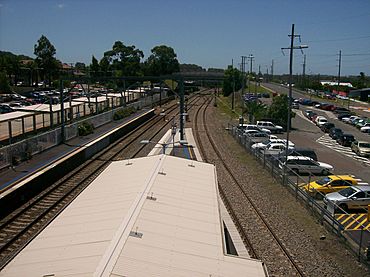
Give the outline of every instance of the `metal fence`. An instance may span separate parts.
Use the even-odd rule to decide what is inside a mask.
[[[23,161],[29,160],[34,155],[44,151],[61,143],[62,142],[61,133],[61,127],[52,130],[23,140],[19,142],[0,148],[0,169],[16,165]],[[126,107],[131,107],[137,110],[139,110],[145,107],[151,107],[160,101],[160,95],[156,94],[149,97],[144,97],[132,103],[130,103],[123,107],[123,106],[109,110],[100,114],[88,117],[70,124],[65,124],[65,140],[67,141],[78,136],[78,126],[83,122],[87,122],[91,124],[96,128],[113,121],[113,117],[116,111]],[[168,98],[167,93],[162,95],[162,100],[166,100]]]
[[[315,175],[310,173],[308,176],[308,181],[286,166],[280,161],[278,156],[265,155],[264,152],[257,149],[252,148],[253,143],[252,138],[244,134],[242,130],[233,125],[229,124],[227,129],[230,133],[246,150],[248,152],[254,156],[255,158],[271,175],[275,179],[282,185],[286,187],[295,197],[298,200],[305,204],[308,209],[319,221],[323,225],[329,228],[332,232],[336,234],[348,244],[358,257],[359,261],[368,262],[370,255],[367,253],[370,248],[370,241],[365,241],[365,238],[370,239],[370,231],[366,227],[363,222],[357,220],[357,224],[361,226],[360,230],[355,232],[347,232],[339,221],[335,218],[334,209],[327,208],[320,199],[324,196],[318,193],[319,197],[309,193],[302,189],[302,185],[310,182]],[[343,214],[347,213],[338,207],[335,210],[340,210]],[[359,235],[355,233],[360,231]]]

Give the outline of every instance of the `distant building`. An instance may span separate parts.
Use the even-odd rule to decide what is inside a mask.
[[[321,85],[325,86],[326,85],[333,86],[337,86],[338,84],[338,82],[328,81],[321,81],[321,83],[320,81]],[[348,82],[340,82],[339,85],[342,86],[346,86],[352,88],[353,88],[352,84]]]
[[[370,88],[362,88],[364,89],[353,90],[349,92],[349,96],[352,97],[360,97],[360,100],[363,101],[368,101],[370,93]]]

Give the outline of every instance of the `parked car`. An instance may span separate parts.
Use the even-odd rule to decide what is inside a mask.
[[[354,140],[355,142],[355,137],[351,134],[343,134],[339,136],[338,135],[337,141],[340,145],[345,146],[351,146],[351,144]]]
[[[356,126],[356,128],[360,129],[366,125],[369,124],[370,126],[370,120],[366,118],[364,118],[359,120],[358,120],[355,126]]]
[[[346,108],[342,107],[335,107],[333,110],[334,113],[339,113],[337,114],[344,113],[348,113],[351,111]]]
[[[240,125],[239,124],[239,128],[243,129],[244,131],[251,130],[256,130],[262,132],[264,132],[268,134],[271,134],[271,131],[268,129],[260,128],[256,125],[250,124],[244,124],[242,126]]]
[[[315,124],[319,127],[324,124],[328,122],[326,118],[322,116],[317,116],[315,120]]]
[[[370,205],[370,186],[363,185],[365,186],[352,186],[344,189],[337,192],[329,193],[324,197],[323,201],[328,209],[330,205],[334,206],[334,211],[340,210],[346,211],[354,209],[367,209],[368,205]]]
[[[335,127],[336,126],[332,123],[328,122],[323,124],[320,126],[320,128],[323,132],[328,133],[330,130],[331,129]]]
[[[332,128],[331,130],[330,128],[329,135],[330,137],[335,140],[341,135],[343,134],[343,131],[339,128]]]
[[[0,114],[4,114],[6,113],[13,112],[14,110],[13,108],[6,104],[0,104]]]
[[[353,135],[351,134],[345,133],[339,136],[338,137],[336,141],[341,145],[344,146],[351,146],[352,142],[356,140],[355,139]]]
[[[356,153],[358,156],[369,157],[370,157],[370,142],[364,141],[353,141],[351,145],[351,147],[352,151]]]
[[[291,106],[293,109],[299,109],[299,103],[297,102],[293,102]]]
[[[368,133],[370,133],[370,124],[366,124],[365,126],[360,128],[361,132]]]
[[[324,110],[331,111],[335,108],[335,106],[331,104],[326,103],[322,103],[324,104],[321,104],[319,108]]]
[[[269,134],[268,134],[264,132],[254,132],[249,134],[248,133],[247,137],[250,143],[253,144],[261,142],[266,140],[269,139]]]
[[[348,118],[352,115],[349,113],[339,113],[337,116],[338,119],[342,121],[344,121],[341,119],[345,118]]]
[[[353,115],[349,117],[347,117],[349,118],[345,117],[341,119],[343,122],[348,123],[353,122],[351,121],[360,117]]]
[[[275,143],[279,143],[286,144],[286,139],[270,139],[262,142],[258,143],[252,145],[252,149],[258,150],[268,148],[271,144]],[[295,144],[293,142],[289,141],[288,143],[289,147],[295,148]]]
[[[282,133],[283,131],[283,127],[278,125],[276,125],[269,121],[257,121],[257,126],[262,129],[267,129],[271,131],[271,133]]]
[[[318,160],[317,157],[317,156],[314,150],[310,148],[308,148],[296,147],[294,150],[289,153],[289,156],[303,156],[308,157],[316,161]]]
[[[285,153],[286,149],[286,144],[284,143],[271,143],[269,146],[263,149],[260,149],[260,150],[264,155],[277,156],[283,153]],[[292,150],[295,148],[288,145],[288,149]]]
[[[326,175],[330,174],[333,171],[334,167],[326,163],[318,162],[308,157],[300,156],[288,156],[286,161],[280,163],[279,166],[281,169],[286,165],[288,169],[289,169],[297,174],[304,173],[308,173]]]
[[[349,125],[350,124],[354,126],[356,126],[359,121],[363,119],[359,117],[360,118],[356,118],[349,121]]]
[[[303,184],[301,187],[307,192],[313,196],[313,197],[318,198],[324,194],[339,191],[348,187],[354,186],[358,184],[358,181],[351,175],[330,175],[328,176],[323,178],[309,183],[307,184]]]

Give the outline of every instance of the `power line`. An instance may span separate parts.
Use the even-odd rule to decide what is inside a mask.
[[[340,38],[334,39],[320,40],[316,40],[308,41],[308,43],[313,43],[328,42],[332,42],[339,41],[352,40],[361,39],[370,38],[370,36],[357,36],[359,37],[354,37]]]

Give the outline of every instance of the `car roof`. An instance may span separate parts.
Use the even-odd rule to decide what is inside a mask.
[[[359,191],[370,191],[370,186],[368,185],[361,185],[357,186],[353,186],[351,187]]]
[[[304,156],[288,156],[288,158],[287,156],[288,160],[313,160],[312,158]]]
[[[354,177],[350,175],[328,175],[330,176],[326,176],[333,180],[347,180],[356,181],[356,179],[354,179]]]

